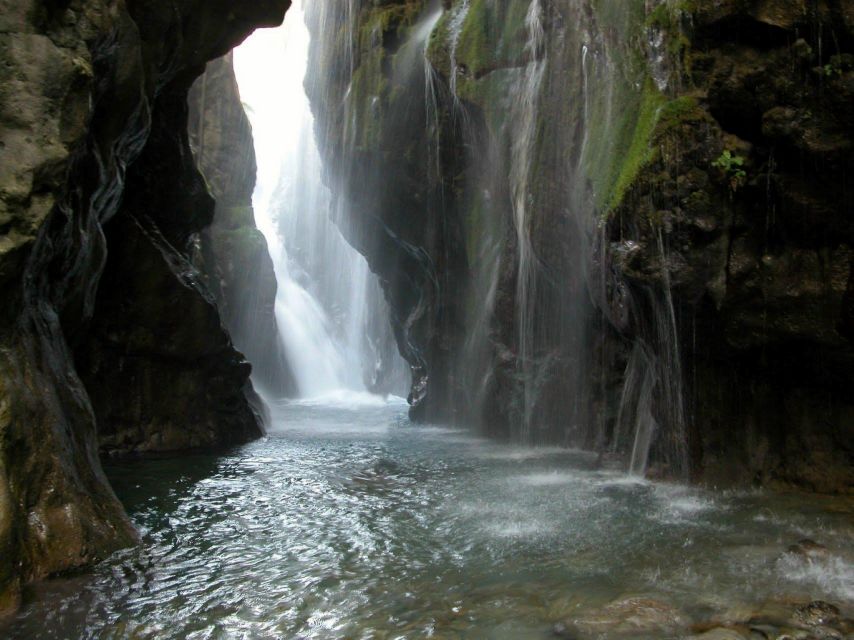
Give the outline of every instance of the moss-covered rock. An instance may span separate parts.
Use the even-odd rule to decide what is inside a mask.
[[[656,20],[678,30],[678,92],[660,110],[651,137],[650,153],[610,213],[612,247],[633,246],[631,252],[615,253],[621,275],[634,287],[673,294],[683,359],[698,378],[688,391],[694,469],[706,479],[793,485],[819,491],[851,491],[850,403],[842,389],[850,384],[854,350],[845,330],[844,302],[851,288],[851,195],[842,187],[852,162],[850,109],[840,106],[852,97],[841,52],[828,57],[829,73],[821,66],[818,41],[797,36],[831,30],[844,53],[851,45],[851,31],[836,9],[825,3],[769,2],[751,3],[686,4]]]
[[[851,10],[834,2],[559,1],[555,2],[448,0],[441,7],[401,2],[371,4],[358,16],[316,17],[313,27],[318,58],[350,60],[327,81],[315,78],[312,95],[334,190],[356,204],[356,228],[374,229],[372,219],[426,260],[388,261],[388,244],[353,239],[380,274],[396,283],[386,290],[403,326],[418,327],[401,338],[412,360],[430,376],[417,382],[419,395],[441,386],[452,417],[478,421],[495,434],[516,434],[522,421],[534,425],[534,438],[630,451],[634,435],[617,423],[624,402],[630,411],[632,353],[641,353],[655,388],[652,409],[661,433],[652,458],[675,474],[692,471],[699,477],[786,482],[821,490],[847,490],[851,454],[844,419],[849,405],[839,390],[850,381],[852,279],[850,197],[845,176],[851,169]],[[428,28],[426,89],[410,44],[423,35]],[[800,418],[785,419],[774,407],[774,397]],[[808,374],[799,375],[794,358],[805,358]],[[813,451],[801,465],[792,451]],[[753,401],[746,389],[765,390]]]

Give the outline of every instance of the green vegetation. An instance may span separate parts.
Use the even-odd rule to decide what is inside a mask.
[[[736,192],[746,181],[747,174],[744,168],[745,158],[734,154],[726,148],[716,160],[712,162],[712,166],[720,170],[728,178],[731,190]]]
[[[618,167],[619,171],[615,180],[608,206],[610,210],[616,208],[622,200],[626,191],[638,175],[643,166],[647,164],[653,156],[653,148],[651,143],[662,109],[663,97],[654,86],[652,80],[648,79],[644,88],[629,144],[622,162]]]
[[[705,118],[705,112],[700,106],[696,98],[692,96],[682,96],[664,104],[661,108],[659,116],[662,127],[671,128],[685,122],[697,122]]]
[[[471,0],[470,7],[459,36],[457,51],[457,59],[465,62],[472,77],[478,77],[494,69],[509,66],[517,66],[523,62],[525,53],[524,49],[527,39],[526,17],[529,4],[528,0],[511,0],[507,3],[496,3],[485,0]]]

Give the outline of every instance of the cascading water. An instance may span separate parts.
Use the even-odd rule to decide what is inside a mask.
[[[451,68],[449,81],[451,93],[455,102],[455,106],[458,106],[457,83],[460,70],[457,58],[457,51],[463,25],[470,9],[470,0],[463,0],[461,4],[457,7],[450,22],[449,29],[449,55]]]
[[[301,2],[295,2],[282,28],[258,31],[235,51],[235,69],[253,130],[259,169],[254,202],[258,226],[267,238],[278,281],[276,315],[286,354],[294,372],[300,396],[308,397],[328,394],[341,389],[405,394],[407,367],[395,350],[388,320],[388,309],[376,280],[363,257],[344,240],[335,222],[347,219],[323,183],[321,162],[314,138],[314,120],[302,84],[308,64],[309,34],[305,24]],[[276,60],[283,61],[272,83],[267,67]]]
[[[538,112],[537,105],[546,65],[544,46],[543,10],[540,0],[531,0],[525,22],[528,33],[528,40],[524,50],[530,60],[528,67],[521,76],[516,101],[513,107],[512,153],[513,157],[510,175],[511,180],[513,215],[517,237],[518,266],[516,296],[518,359],[523,388],[523,400],[521,438],[525,443],[531,440],[531,424],[534,405],[534,342],[535,320],[533,314],[536,291],[536,259],[530,237],[530,216],[531,184]]]
[[[594,328],[612,285],[596,260],[610,248],[607,219],[643,153],[655,115],[641,117],[638,90],[655,86],[646,67],[627,55],[618,42],[635,42],[636,25],[646,24],[646,8],[608,0],[592,14],[575,1],[559,4],[528,0],[497,4],[455,0],[423,3],[406,12],[387,4],[363,3],[358,13],[328,1],[311,5],[314,51],[325,60],[341,60],[327,79],[313,73],[311,97],[319,119],[324,160],[335,192],[362,205],[356,218],[375,219],[418,261],[386,258],[397,249],[367,247],[365,254],[382,270],[386,289],[399,292],[394,307],[407,347],[407,357],[425,371],[418,395],[452,405],[431,415],[476,426],[484,432],[531,444],[558,443],[606,450],[611,443],[632,470],[643,474],[651,454],[660,454],[662,442],[685,439],[673,313],[663,316],[667,330],[660,336],[631,336],[641,350],[632,371],[625,368],[629,351],[602,326]],[[387,284],[401,274],[418,276],[399,288]],[[419,273],[409,263],[428,273],[436,290],[425,287]],[[635,136],[640,140],[632,158],[623,159]],[[395,177],[388,184],[376,176]],[[624,321],[618,331],[631,330]]]

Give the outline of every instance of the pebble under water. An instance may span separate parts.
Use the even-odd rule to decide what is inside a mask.
[[[592,620],[591,637],[616,637],[601,619],[607,603],[630,595],[650,598],[679,610],[680,630],[635,631],[626,638],[684,637],[688,624],[747,615],[769,602],[828,600],[849,614],[854,595],[854,530],[851,501],[759,492],[718,492],[629,478],[614,471],[595,470],[596,457],[576,451],[511,447],[477,438],[461,430],[410,425],[402,402],[385,403],[367,396],[279,406],[268,437],[222,456],[202,455],[128,463],[106,470],[144,540],[139,548],[119,552],[90,571],[53,580],[29,590],[27,606],[6,633],[15,638],[549,638],[560,623]],[[804,537],[828,546],[828,554],[808,559],[785,550]]]

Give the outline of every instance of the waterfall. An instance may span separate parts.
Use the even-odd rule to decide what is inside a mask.
[[[313,397],[341,390],[405,393],[407,369],[394,347],[388,316],[389,312],[375,275],[371,274],[365,259],[345,241],[336,223],[347,220],[342,203],[333,199],[323,181],[323,169],[314,136],[314,119],[302,83],[307,69],[310,38],[305,22],[302,2],[295,2],[281,28],[258,31],[235,51],[235,68],[242,95],[253,128],[258,164],[258,180],[253,200],[258,226],[267,239],[278,282],[276,316],[284,347],[302,397]]]
[[[636,336],[634,318],[618,318],[613,329],[601,315],[612,295],[609,257],[618,220],[612,217],[646,156],[661,95],[647,68],[617,45],[647,34],[645,5],[608,0],[585,12],[579,4],[526,0],[511,3],[432,0],[402,11],[393,3],[364,3],[356,14],[351,3],[317,0],[308,11],[315,55],[332,63],[332,73],[311,75],[309,86],[328,178],[337,195],[354,203],[348,216],[376,230],[354,241],[382,275],[384,290],[394,302],[395,327],[406,356],[421,373],[413,394],[416,420],[440,420],[470,425],[488,434],[531,444],[553,443],[612,450],[631,458],[635,472],[664,461],[663,447],[676,448],[684,437],[676,319],[672,299],[641,300],[617,315],[654,312],[657,320]],[[628,369],[625,360],[632,347],[638,348]],[[623,301],[637,287],[624,286]]]
[[[631,441],[631,454],[628,468],[631,474],[641,476],[646,474],[653,444],[659,451],[658,458],[669,467],[670,473],[676,477],[687,478],[688,459],[683,380],[676,313],[673,303],[667,253],[660,228],[657,237],[663,285],[663,292],[646,291],[645,299],[633,303],[645,305],[652,321],[642,326],[627,363],[612,447],[615,452],[621,444]]]
[[[513,107],[513,138],[512,142],[513,160],[510,174],[511,182],[513,215],[517,238],[518,265],[516,298],[518,353],[523,387],[522,436],[523,441],[531,441],[531,423],[535,400],[534,377],[534,303],[536,292],[536,257],[533,252],[529,227],[530,223],[531,177],[533,169],[538,112],[537,104],[545,70],[543,12],[540,0],[532,0],[528,10],[525,23],[528,31],[528,40],[525,46],[525,52],[529,59],[528,67],[520,79],[517,99]]]

